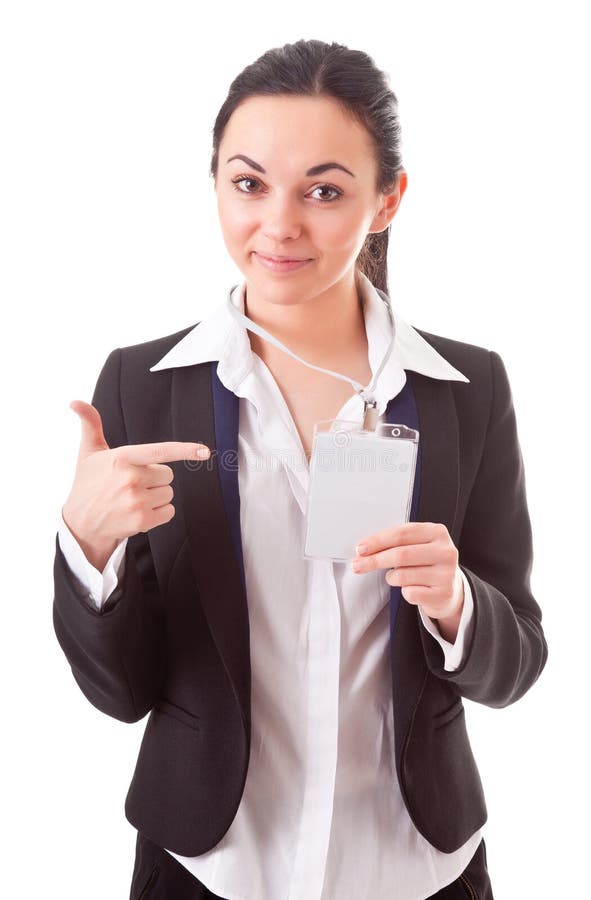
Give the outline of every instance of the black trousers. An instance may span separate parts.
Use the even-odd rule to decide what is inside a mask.
[[[136,855],[129,900],[225,900],[210,891],[180,863],[165,850],[156,845],[139,831],[136,843]],[[483,839],[468,865],[458,879],[424,900],[494,900],[487,868],[485,843]],[[371,900],[371,898],[356,898],[356,900]]]

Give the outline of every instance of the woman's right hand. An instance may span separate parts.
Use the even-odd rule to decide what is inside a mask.
[[[211,451],[203,444],[170,441],[122,446],[110,450],[104,436],[101,418],[97,409],[84,401],[72,401],[70,407],[81,419],[82,432],[74,480],[70,492],[62,510],[64,521],[80,545],[90,563],[101,572],[107,561],[121,540],[170,521],[175,513],[171,483],[174,476],[172,468],[164,463],[173,461],[207,459]]]

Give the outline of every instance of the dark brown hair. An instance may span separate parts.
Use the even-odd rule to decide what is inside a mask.
[[[377,68],[372,58],[364,52],[351,49],[341,44],[301,39],[294,43],[270,49],[249,65],[232,81],[226,98],[216,118],[213,130],[213,149],[210,174],[217,178],[219,145],[226,125],[237,106],[249,97],[264,95],[290,95],[321,96],[334,99],[357,121],[366,128],[372,138],[377,164],[376,192],[391,191],[403,168],[400,149],[401,141],[397,98],[389,86],[388,75]],[[355,264],[370,280],[374,286],[388,293],[387,253],[390,225],[382,231],[368,234]]]

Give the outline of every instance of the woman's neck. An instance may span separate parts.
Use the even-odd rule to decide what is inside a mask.
[[[245,315],[262,327],[294,353],[312,364],[330,368],[329,362],[346,358],[368,347],[360,292],[353,280],[348,286],[339,283],[327,291],[303,303],[283,305],[266,301],[247,289],[245,293]],[[286,354],[266,339],[248,330],[252,350],[265,360],[274,357],[277,353],[286,358]]]

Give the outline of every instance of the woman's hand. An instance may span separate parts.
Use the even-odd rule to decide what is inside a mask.
[[[166,462],[202,459],[210,457],[210,450],[205,445],[188,442],[169,441],[123,446],[111,449],[105,440],[100,413],[95,407],[83,401],[72,401],[70,407],[80,418],[82,431],[74,480],[68,497],[62,509],[62,517],[90,562],[100,571],[120,541],[125,538],[169,522],[175,514],[172,489],[173,469]]]
[[[358,556],[352,560],[353,572],[363,573],[379,569],[389,569],[384,578],[388,584],[401,587],[402,595],[407,602],[420,606],[424,614],[435,620],[443,637],[451,642],[455,641],[464,601],[463,581],[458,562],[459,554],[445,525],[440,523],[420,522],[409,522],[380,531],[359,541],[356,548]]]

